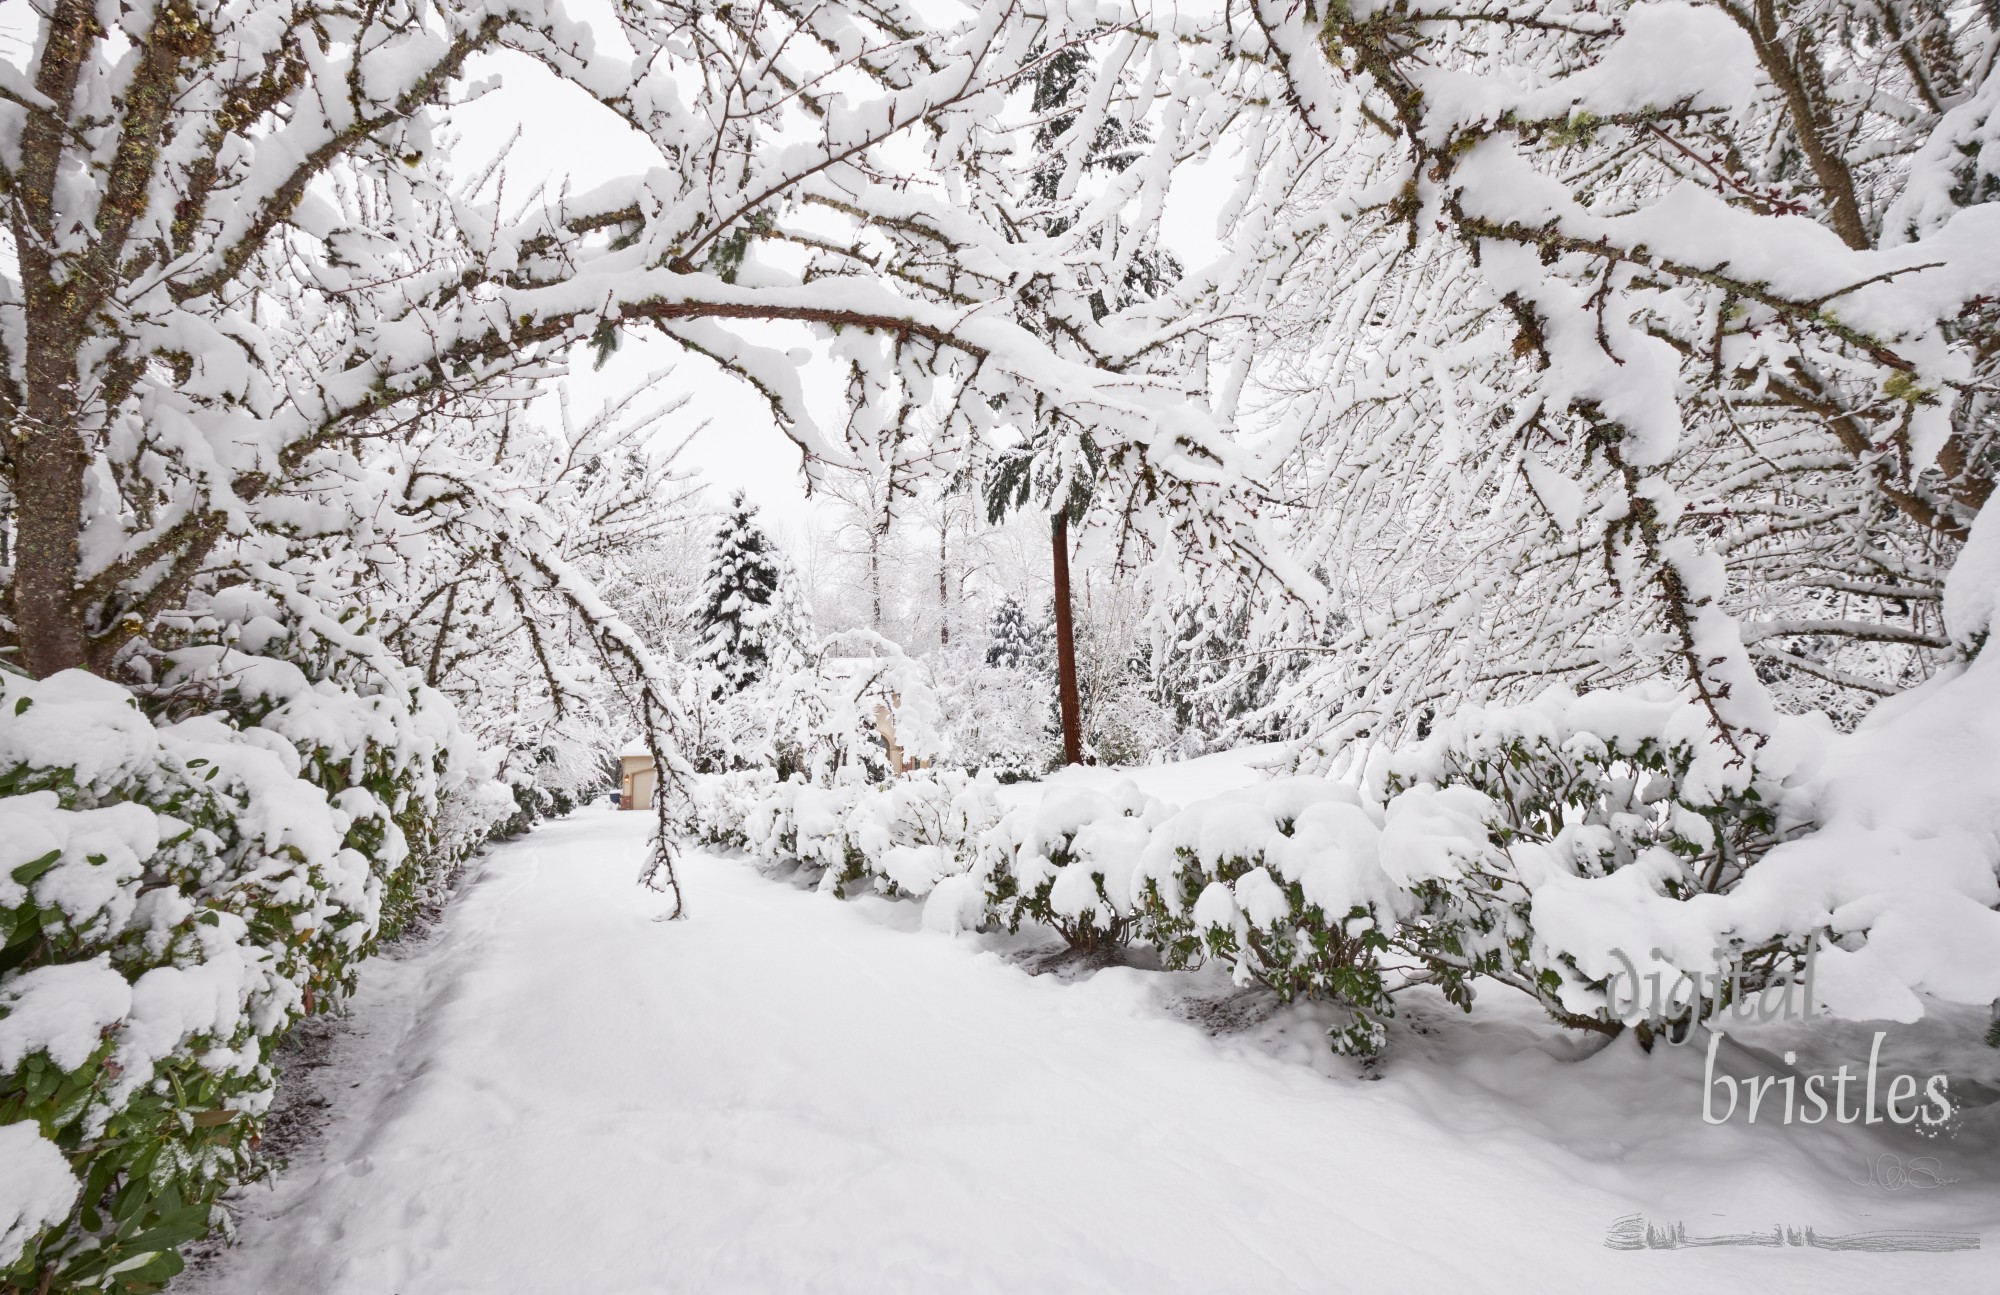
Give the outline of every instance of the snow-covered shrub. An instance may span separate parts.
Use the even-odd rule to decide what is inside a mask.
[[[253,1175],[256,1131],[272,1090],[271,1048],[289,1024],[346,983],[352,965],[376,939],[388,887],[349,837],[394,827],[362,796],[328,796],[303,778],[299,752],[272,729],[237,730],[206,716],[156,728],[123,689],[79,671],[66,671],[39,682],[0,676],[0,1123],[13,1143],[36,1131],[30,1175],[0,1177],[32,1198],[0,1198],[0,1284],[58,1289],[159,1284],[181,1268],[174,1247],[207,1231],[213,1204],[225,1186]],[[68,1164],[67,1184],[54,1175],[50,1147]]]
[[[739,834],[752,856],[771,863],[795,863],[824,869],[820,888],[836,895],[862,883],[887,896],[922,898],[943,878],[971,870],[982,834],[999,818],[993,780],[953,770],[917,770],[882,784],[814,787],[797,778],[773,785],[751,803],[718,797],[711,835],[727,835],[726,815],[741,812]]]
[[[760,861],[778,864],[798,864],[825,869],[836,886],[864,875],[858,853],[852,850],[846,829],[848,815],[865,789],[856,783],[828,787],[814,786],[796,774],[775,785],[752,805],[741,829],[749,853]]]
[[[1133,871],[1149,842],[1152,829],[1171,814],[1171,807],[1143,794],[1127,779],[1108,794],[1059,786],[1033,802],[1010,811],[982,838],[978,865],[990,913],[1011,932],[1028,919],[1054,927],[1073,948],[1125,944],[1131,935]]]
[[[473,820],[485,813],[487,830],[519,811],[514,797],[489,785],[493,775],[446,697],[417,681],[364,636],[365,618],[357,609],[337,623],[314,611],[300,616],[246,584],[209,595],[200,610],[176,626],[160,659],[155,695],[164,714],[221,716],[233,727],[280,737],[298,753],[301,776],[333,800],[352,819],[346,843],[368,857],[383,888],[381,930],[393,936],[423,902],[435,895],[488,832]],[[449,816],[443,806],[455,794],[458,802]]]
[[[1744,971],[1741,988],[1750,993],[1795,970],[1813,934],[1810,926],[1747,939],[1729,934],[1728,924],[1660,908],[1730,893],[1769,849],[1802,825],[1786,809],[1786,797],[1815,763],[1818,743],[1806,721],[1787,721],[1766,744],[1738,751],[1719,741],[1701,708],[1668,688],[1576,694],[1558,686],[1520,707],[1464,708],[1443,719],[1428,738],[1387,758],[1377,772],[1392,805],[1424,792],[1457,796],[1458,823],[1442,834],[1463,839],[1456,868],[1442,869],[1420,888],[1429,915],[1419,942],[1439,974],[1487,974],[1536,996],[1555,1019],[1574,1027],[1616,1032],[1622,1021],[1605,996],[1606,981],[1629,957],[1641,971],[1667,966],[1666,981],[1731,960]],[[1644,1040],[1697,1004],[1664,1002],[1659,1017],[1623,1021],[1640,1026]],[[1657,928],[1659,918],[1680,928],[1673,934]],[[1723,1006],[1711,994],[1703,1011]]]
[[[484,843],[505,838],[504,824],[519,805],[509,786],[491,776],[491,759],[482,759],[475,764],[469,776],[447,787],[440,797],[432,828],[439,857],[452,861],[454,867],[468,859]],[[429,879],[432,888],[450,884],[450,870],[433,869]]]
[[[1333,998],[1353,1010],[1353,1021],[1332,1036],[1338,1051],[1373,1055],[1382,1045],[1381,1019],[1393,1014],[1383,961],[1400,924],[1416,915],[1419,905],[1406,880],[1384,856],[1384,813],[1346,785],[1311,776],[1262,784],[1194,803],[1159,826],[1132,876],[1131,893],[1143,937],[1159,948],[1169,967],[1184,967],[1213,956],[1226,964],[1237,984],[1263,984],[1282,998]]]
[[[678,806],[674,825],[682,839],[701,845],[741,850],[750,844],[745,830],[757,807],[775,792],[779,782],[771,770],[755,768],[724,773],[694,775],[687,780],[685,801]]]
[[[934,654],[935,691],[944,748],[944,758],[962,767],[992,774],[1005,783],[1040,776],[1060,755],[1059,737],[1054,726],[1054,681],[1047,671],[1008,664],[1019,646],[1010,644],[1004,652],[989,646],[983,658],[977,646]]]
[[[999,817],[993,779],[947,770],[918,770],[872,789],[858,797],[844,830],[847,839],[877,890],[893,897],[927,897],[941,879],[966,873],[974,864],[980,839]]]
[[[444,888],[515,802],[441,694],[417,684],[353,624],[287,608],[245,584],[203,597],[159,634],[144,699],[83,672],[0,680],[0,813],[8,842],[0,902],[0,1125],[32,1121],[77,1171],[61,1226],[0,1258],[0,1279],[63,1288],[157,1283],[179,1269],[174,1247],[207,1231],[220,1192],[260,1172],[253,1149],[274,1082],[270,1053],[290,1024],[351,992],[358,963]]]
[[[566,816],[601,793],[607,785],[617,782],[617,764],[601,731],[563,741],[547,741],[516,747],[507,753],[503,786],[511,799],[504,816],[492,826],[490,834],[493,840],[507,840],[526,832],[538,822]]]

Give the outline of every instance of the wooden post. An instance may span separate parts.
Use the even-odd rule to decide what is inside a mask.
[[[1070,588],[1066,517],[1060,512],[1052,518],[1052,532],[1054,587],[1054,612],[1056,627],[1059,700],[1063,738],[1064,762],[1071,765],[1082,764],[1080,699],[1077,676]]]

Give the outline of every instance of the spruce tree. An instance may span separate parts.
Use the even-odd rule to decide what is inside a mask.
[[[1043,651],[1043,634],[1040,627],[1031,624],[1017,599],[1009,594],[995,611],[992,623],[991,640],[985,658],[987,665],[1017,669],[1033,669]]]
[[[729,691],[740,692],[766,676],[772,663],[774,606],[780,593],[782,558],[769,538],[755,522],[755,510],[739,490],[715,538],[714,551],[703,583],[701,616],[702,636],[695,658],[715,667],[726,678]]]

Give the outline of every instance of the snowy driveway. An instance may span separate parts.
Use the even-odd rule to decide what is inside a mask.
[[[906,922],[763,878],[742,862],[697,855],[685,863],[693,920],[654,923],[663,901],[632,884],[648,816],[589,811],[495,852],[452,910],[445,936],[416,957],[371,963],[336,1087],[350,1094],[318,1149],[303,1154],[276,1187],[247,1194],[240,1246],[175,1291],[397,1295],[474,1292],[831,1291],[1212,1292],[1873,1291],[1915,1280],[1925,1290],[2000,1290],[2000,1252],[1898,1256],[1744,1249],[1625,1253],[1604,1248],[1606,1226],[1636,1206],[1611,1180],[1564,1168],[1564,1151],[1524,1155],[1518,1130],[1426,1119],[1406,1086],[1346,1079],[1221,1041],[1163,1009],[1147,974],[1119,969],[1068,983],[1019,968]]]

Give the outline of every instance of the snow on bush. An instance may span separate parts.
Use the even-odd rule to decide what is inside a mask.
[[[0,1124],[0,1164],[7,1165],[7,1172],[0,1176],[0,1273],[5,1271],[18,1259],[32,1237],[66,1217],[81,1189],[60,1150],[31,1124]]]
[[[1335,1040],[1343,1051],[1373,1053],[1381,1044],[1379,1017],[1392,1014],[1380,960],[1390,931],[1416,911],[1409,893],[1384,871],[1381,848],[1383,813],[1346,786],[1315,777],[1282,779],[1198,802],[1163,822],[1147,842],[1129,887],[1145,938],[1159,948],[1170,967],[1185,967],[1212,956],[1225,964],[1238,985],[1263,984],[1284,999],[1332,996],[1356,1010],[1355,1023]]]
[[[778,783],[750,805],[740,833],[751,856],[767,863],[794,863],[823,868],[844,876],[848,870],[845,820],[863,789],[850,783],[831,788],[813,786],[796,774]]]
[[[320,612],[288,610],[272,594],[237,585],[202,598],[199,609],[175,624],[159,662],[157,693],[167,714],[215,714],[273,750],[294,752],[293,771],[349,815],[351,844],[376,863],[383,888],[378,924],[393,935],[495,825],[518,812],[512,794],[493,780],[489,757],[482,756],[447,697],[418,681],[355,630],[366,622],[357,609],[340,623]]]
[[[736,849],[748,848],[746,829],[754,811],[773,791],[778,781],[769,769],[750,769],[717,774],[704,774],[688,779],[683,800],[676,808],[675,829],[683,839],[702,845]]]
[[[749,797],[715,785],[696,800],[723,818],[694,830],[706,840],[741,838],[757,859],[824,868],[821,890],[842,895],[859,883],[891,897],[927,898],[924,925],[950,933],[989,925],[1016,932],[1027,923],[1047,926],[1079,950],[1119,945],[1136,938],[1158,945],[1171,966],[1188,966],[1211,956],[1228,964],[1239,983],[1265,984],[1284,997],[1332,998],[1354,1010],[1353,1023],[1333,1036],[1336,1046],[1349,1053],[1373,1053],[1381,1044],[1380,1018],[1392,1014],[1381,954],[1397,939],[1406,947],[1394,985],[1402,989],[1429,976],[1406,926],[1426,910],[1420,886],[1458,877],[1460,862],[1485,850],[1484,801],[1471,791],[1416,788],[1381,810],[1345,786],[1317,778],[1293,778],[1207,800],[1180,811],[1143,793],[1128,779],[1108,792],[1062,787],[1000,815],[990,780],[948,771],[920,771],[885,784],[813,787],[796,778]]]
[[[60,1287],[162,1282],[181,1267],[174,1247],[207,1231],[214,1201],[227,1186],[257,1174],[256,1134],[274,1085],[271,1050],[291,1023],[349,991],[356,963],[375,946],[393,898],[422,892],[426,871],[441,865],[434,828],[452,724],[377,700],[321,691],[285,663],[242,656],[229,662],[238,714],[203,713],[156,725],[123,688],[78,670],[37,681],[0,675],[0,1128],[11,1142],[38,1139],[21,1158],[20,1200],[6,1199],[0,1282],[28,1282],[45,1273]],[[53,1152],[81,1183],[79,1207],[51,1214]],[[412,854],[411,836],[422,836],[432,854]]]
[[[970,843],[978,840],[998,815],[993,779],[969,776],[956,770],[922,770],[896,779],[860,797],[846,827],[848,838],[878,890],[891,896],[926,897],[941,880],[967,872],[975,860]]]
[[[1058,787],[1031,803],[1011,810],[980,841],[979,860],[988,913],[1011,932],[1029,919],[1052,927],[1075,949],[1124,944],[1130,938],[1132,874],[1154,828],[1172,812],[1168,806],[1143,794],[1127,779],[1108,793]]]
[[[710,841],[740,840],[754,859],[775,864],[800,864],[824,869],[820,889],[840,895],[861,884],[890,897],[923,898],[943,879],[969,872],[975,861],[977,840],[999,816],[992,778],[927,768],[875,785],[849,783],[826,788],[810,785],[797,775],[783,782],[759,784],[748,779],[704,778],[696,795],[691,836]]]
[[[1461,964],[1535,994],[1559,1021],[1604,1031],[1635,1025],[1643,1041],[1667,1026],[1680,1028],[1801,974],[1806,952],[1816,950],[1815,1001],[1805,1009],[1857,1020],[1916,1020],[1929,1000],[1983,1006],[2000,997],[2000,731],[2000,662],[1984,652],[1966,667],[1880,706],[1854,734],[1838,735],[1806,719],[1782,719],[1764,744],[1739,753],[1717,740],[1696,706],[1659,691],[1574,695],[1555,689],[1525,707],[1461,711],[1426,742],[1387,761],[1385,787],[1463,786],[1488,797],[1491,851],[1442,892],[1446,917],[1431,930],[1434,958],[1462,955]],[[1668,987],[1660,1005],[1606,1002],[1606,981],[1628,961],[1642,981],[1656,971]],[[1717,966],[1735,969],[1718,984]]]
[[[865,880],[882,894],[928,897],[924,925],[944,931],[1043,924],[1078,948],[1149,942],[1173,968],[1217,959],[1238,983],[1343,1004],[1352,1016],[1331,1035],[1338,1051],[1367,1055],[1379,1049],[1398,994],[1427,983],[1467,1010],[1479,980],[1531,994],[1559,1024],[1609,1035],[1631,1027],[1644,1045],[1801,976],[1810,950],[1817,961],[1814,1010],[1857,1019],[1915,1020],[1928,998],[1982,1005],[2000,996],[2000,792],[2000,719],[2000,663],[1984,659],[1891,705],[1850,736],[1810,719],[1782,719],[1763,743],[1738,752],[1716,738],[1699,701],[1664,687],[1576,694],[1558,686],[1522,706],[1466,707],[1439,722],[1428,738],[1374,761],[1360,790],[1316,776],[1281,779],[1171,809],[1126,783],[1109,794],[1060,784],[998,816],[982,781],[929,770],[883,786],[782,784],[733,802],[753,854],[824,866],[832,892]],[[1611,978],[1624,971],[1669,987],[1658,1002],[1610,998]]]
[[[1916,1021],[1929,1000],[1982,1006],[2000,999],[2000,755],[2000,658],[1989,647],[1962,669],[1879,705],[1857,731],[1831,742],[1823,763],[1802,792],[1818,829],[1776,846],[1718,907],[1739,942],[1774,939],[1789,932],[1822,928],[1827,934],[1818,957],[1815,994],[1828,1011],[1850,1019]]]
[[[1806,720],[1785,720],[1765,744],[1740,753],[1719,742],[1701,707],[1664,687],[1578,695],[1555,686],[1523,706],[1460,709],[1426,739],[1390,756],[1374,770],[1392,807],[1425,790],[1462,796],[1463,820],[1452,835],[1483,843],[1426,885],[1425,955],[1440,974],[1485,974],[1535,996],[1556,1020],[1575,1027],[1615,1032],[1621,1023],[1606,1000],[1606,981],[1630,960],[1641,976],[1664,968],[1667,980],[1733,960],[1745,970],[1740,989],[1753,992],[1798,969],[1812,935],[1811,927],[1746,937],[1730,930],[1713,898],[1731,893],[1776,842],[1809,826],[1799,787],[1820,759],[1823,736]],[[1683,1021],[1698,1005],[1687,1000],[1631,1020],[1648,1042],[1670,1017]]]

